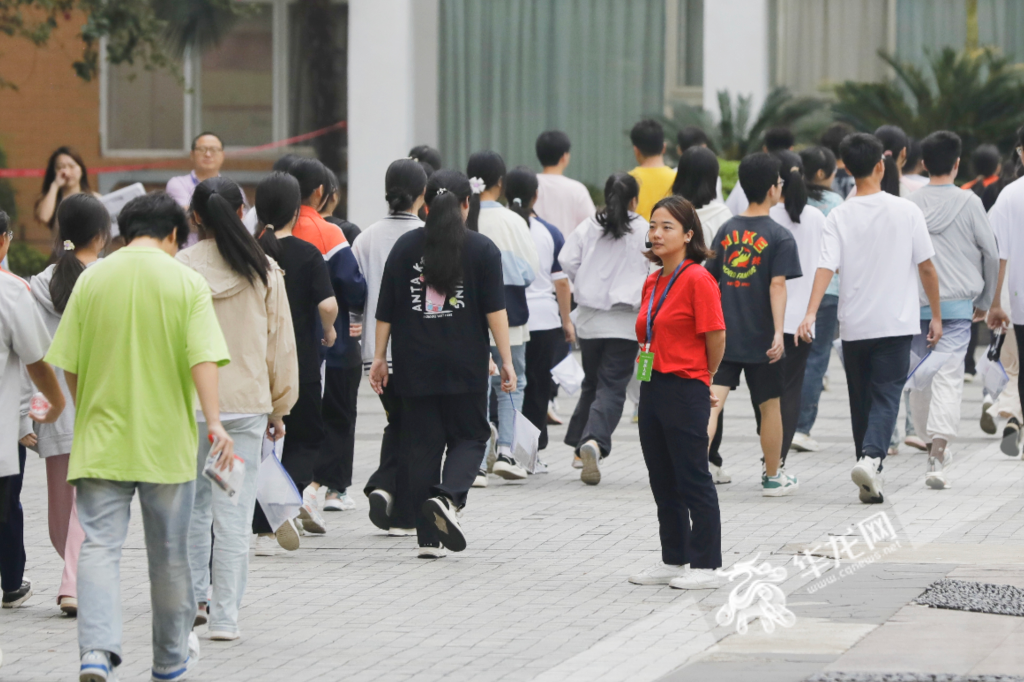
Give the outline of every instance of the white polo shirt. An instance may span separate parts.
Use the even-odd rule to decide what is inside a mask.
[[[1024,224],[1024,178],[1014,181],[1003,189],[988,214],[989,220],[997,241],[999,259],[1008,261],[1004,284],[1004,294],[1009,300],[1009,313],[1013,324],[1024,324],[1024,233],[1021,228]]]

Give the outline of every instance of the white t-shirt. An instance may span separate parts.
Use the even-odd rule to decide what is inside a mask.
[[[537,175],[538,181],[538,197],[533,208],[539,217],[558,228],[566,237],[581,223],[596,212],[596,208],[588,190],[582,183],[562,175],[541,173]]]
[[[838,313],[841,338],[846,341],[913,335],[920,334],[920,307],[917,291],[918,278],[917,266],[935,255],[922,211],[915,203],[883,192],[851,198],[832,210],[827,217],[818,267],[841,272]]]
[[[742,213],[749,207],[749,201],[738,181],[726,201],[726,205],[730,210],[734,216]]]
[[[1024,223],[1024,178],[1013,181],[1003,189],[988,214],[989,220],[997,241],[999,259],[1007,261],[1004,291],[1009,297],[1009,313],[1013,324],[1024,324],[1024,234],[1020,228]]]
[[[0,273],[0,368],[2,372],[0,379],[0,477],[17,475],[19,471],[18,446],[23,385],[21,365],[33,364],[43,359],[49,347],[51,339],[41,314],[32,296],[29,283],[3,269]]]
[[[530,223],[531,235],[536,246],[540,266],[536,277],[526,290],[526,294],[529,311],[528,327],[531,332],[561,328],[561,320],[554,285],[555,281],[567,278],[558,261],[558,256],[564,243],[564,238],[561,232],[551,224],[532,216]]]
[[[791,232],[797,244],[798,255],[803,276],[786,281],[787,299],[784,321],[784,334],[795,334],[806,313],[821,252],[822,237],[825,228],[826,218],[820,210],[809,205],[805,206],[800,215],[800,223],[794,223],[781,203],[770,209],[769,215],[773,220]]]

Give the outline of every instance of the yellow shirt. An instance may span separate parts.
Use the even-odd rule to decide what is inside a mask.
[[[676,176],[676,171],[668,166],[654,167],[637,167],[629,172],[639,182],[639,198],[636,212],[648,221],[654,206],[658,201],[670,195],[672,186]]]

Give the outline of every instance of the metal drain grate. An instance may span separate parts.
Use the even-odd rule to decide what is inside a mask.
[[[804,682],[1024,682],[1024,677],[1003,675],[964,675],[913,673],[853,673],[832,672],[828,673],[819,673],[809,678]]]
[[[914,600],[916,604],[939,608],[969,611],[1001,615],[1024,616],[1024,590],[1010,585],[999,585],[951,579],[945,579],[932,583],[921,596]]]

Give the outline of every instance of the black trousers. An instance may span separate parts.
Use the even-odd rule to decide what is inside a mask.
[[[847,379],[851,414],[851,420],[857,460],[866,456],[884,460],[898,416],[899,405],[909,368],[911,341],[913,337],[909,336],[887,337],[854,341],[842,341],[844,368]]]
[[[407,490],[398,488],[398,474],[401,446],[401,432],[403,427],[402,412],[402,401],[395,393],[393,386],[389,381],[379,398],[384,408],[387,421],[381,443],[380,459],[378,468],[370,477],[364,487],[364,492],[368,497],[376,488],[390,493],[396,501],[392,511],[391,526],[395,528],[412,528],[415,524],[415,517],[411,505],[399,504],[399,500],[408,496]]]
[[[1018,358],[1024,357],[1024,325],[1013,325],[1018,349]],[[1018,377],[1018,390],[1024,388],[1024,376],[1023,378],[1019,372]],[[1024,393],[1019,394],[1024,396]]]
[[[621,417],[628,383],[635,372],[638,344],[634,340],[612,339],[579,339],[585,376],[576,408],[568,426],[564,443],[573,447],[577,453],[584,442],[593,439],[599,444],[603,458],[611,453],[611,436]]]
[[[422,505],[429,497],[447,495],[459,508],[465,505],[469,489],[474,481],[491,435],[487,419],[487,396],[485,392],[466,394],[402,397],[402,420],[401,443],[397,480],[399,488],[409,491],[396,498],[395,505],[399,515],[415,517],[419,546],[441,546],[436,527],[421,512]]]
[[[708,438],[707,429],[710,413],[709,386],[698,380],[681,378],[675,375],[652,372],[651,381],[641,383],[639,410],[639,436],[652,491],[657,507],[663,561],[670,565],[690,564],[691,568],[718,568],[722,566],[721,545],[721,518],[717,492],[708,467]]]
[[[18,449],[20,474],[0,478],[0,586],[5,593],[19,590],[23,580],[26,563],[26,554],[24,544],[24,517],[20,498],[26,461],[26,448],[19,444]]]
[[[551,398],[554,382],[550,371],[556,363],[556,355],[565,349],[564,332],[560,327],[551,330],[531,331],[526,348],[526,376],[527,380],[522,409],[523,415],[540,430],[539,449],[544,449],[548,442],[547,415],[549,402]]]
[[[353,464],[358,390],[362,374],[361,365],[350,368],[326,368],[322,412],[325,436],[318,456],[315,462],[312,480],[338,492],[343,492],[351,485]]]
[[[784,380],[783,393],[780,400],[780,407],[783,430],[783,439],[781,453],[781,463],[784,465],[794,437],[801,410],[802,389],[807,362],[811,349],[811,344],[807,343],[795,344],[795,335],[785,334],[784,339],[785,354],[782,360]],[[760,434],[761,418],[759,406],[754,404],[754,410],[758,434]],[[717,432],[716,439],[720,442]]]
[[[324,425],[321,411],[322,407],[321,387],[320,381],[300,383],[299,397],[290,414],[283,419],[286,433],[281,458],[281,463],[301,493],[313,480],[313,471],[324,441]],[[252,528],[254,533],[269,533],[273,531],[257,501],[253,521]]]
[[[976,375],[976,369],[975,354],[978,342],[979,333],[980,329],[984,322],[973,322],[971,325],[971,333],[965,357],[965,374]]]

